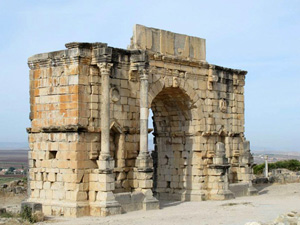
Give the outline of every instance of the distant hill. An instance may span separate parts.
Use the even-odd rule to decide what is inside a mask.
[[[28,144],[27,142],[0,142],[0,150],[25,150],[29,149]]]
[[[257,155],[261,154],[268,155],[283,155],[296,156],[300,156],[300,151],[287,151],[281,150],[283,151],[275,150],[251,150],[251,152]]]

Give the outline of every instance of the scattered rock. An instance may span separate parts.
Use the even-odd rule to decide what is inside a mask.
[[[269,223],[251,222],[246,223],[245,225],[300,225],[300,213],[298,213],[294,211],[291,212],[283,215],[280,215],[273,221]]]
[[[4,208],[0,208],[0,215],[4,214],[5,212],[6,214],[6,209]]]
[[[254,185],[255,184],[265,184],[269,183],[269,179],[264,177],[258,177],[252,181]]]
[[[13,195],[26,194],[27,190],[27,184],[20,180],[14,180],[16,181],[12,181],[6,184],[1,185],[0,190],[1,195],[12,197]]]
[[[33,218],[34,218],[36,222],[40,222],[44,221],[44,215],[41,211],[37,211],[33,213]]]

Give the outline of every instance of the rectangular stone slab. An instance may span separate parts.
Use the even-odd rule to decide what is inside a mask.
[[[185,35],[159,29],[151,28],[136,24],[134,27],[134,32],[130,49],[135,49],[148,50],[153,52],[157,52],[166,55],[171,55],[178,56],[184,58],[189,58],[204,61],[206,61],[206,40],[201,38]]]

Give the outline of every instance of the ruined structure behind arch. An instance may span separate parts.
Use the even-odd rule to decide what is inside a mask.
[[[136,25],[129,50],[113,48],[103,43],[68,43],[65,50],[35,55],[28,60],[30,71],[30,80],[31,126],[28,130],[30,147],[29,158],[30,198],[26,201],[41,203],[45,214],[50,215],[79,216],[88,215],[103,216],[141,209],[157,209],[160,199],[199,201],[209,199],[227,199],[235,196],[230,190],[232,185],[243,187],[244,194],[251,193],[252,158],[249,143],[244,136],[244,88],[246,71],[231,69],[209,64],[206,60],[205,39],[183,35],[157,29]],[[154,115],[155,150],[151,157],[147,150],[148,111],[151,107]]]

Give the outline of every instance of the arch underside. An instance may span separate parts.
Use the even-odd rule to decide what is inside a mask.
[[[189,137],[188,133],[192,124],[192,117],[191,110],[192,102],[188,95],[179,88],[168,87],[170,88],[164,88],[153,100],[151,104],[151,108],[153,112],[154,139],[155,149],[152,155],[154,164],[154,191],[159,199],[180,200],[184,200],[183,196],[186,191],[190,189],[193,177],[191,172],[191,159],[192,149],[187,147],[186,142]]]

